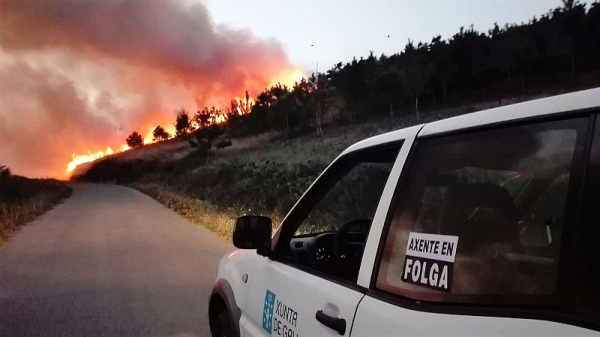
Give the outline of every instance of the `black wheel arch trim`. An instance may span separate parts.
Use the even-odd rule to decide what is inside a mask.
[[[235,296],[233,291],[228,281],[224,279],[219,279],[215,284],[212,291],[209,302],[209,315],[212,315],[210,305],[210,304],[215,296],[219,296],[223,301],[232,323],[235,336],[238,337],[240,336],[240,329],[239,324],[241,317],[241,311],[237,305],[235,300]]]

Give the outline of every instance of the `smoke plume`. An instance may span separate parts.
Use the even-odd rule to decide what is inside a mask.
[[[145,135],[150,128],[159,124],[172,126],[176,108],[194,109],[212,105],[227,107],[231,98],[243,96],[247,89],[252,95],[294,71],[281,44],[273,40],[259,39],[246,30],[235,30],[213,23],[205,5],[158,0],[125,0],[103,1],[66,0],[58,1],[27,1],[10,0],[0,2],[0,163],[23,175],[64,177],[65,166],[72,154],[105,149],[107,145],[118,146],[134,128]]]

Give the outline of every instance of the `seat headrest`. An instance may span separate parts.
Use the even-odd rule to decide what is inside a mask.
[[[477,183],[473,184],[461,184],[450,187],[446,193],[444,206],[442,210],[439,226],[439,233],[458,236],[464,239],[478,240],[482,243],[497,242],[516,242],[518,234],[517,215],[512,198],[506,189],[497,185],[486,183]]]
[[[504,188],[500,186],[488,183],[476,183],[474,184],[460,184],[449,188],[446,195],[446,200],[453,203],[457,207],[466,207],[473,208],[477,207],[484,208],[510,208],[514,210],[514,205],[511,197],[508,191]]]

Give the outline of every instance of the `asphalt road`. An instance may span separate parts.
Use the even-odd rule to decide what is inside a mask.
[[[232,246],[209,231],[191,224],[183,218],[142,193],[119,185],[74,185],[74,194],[63,203],[22,229],[6,244],[0,248],[0,336],[210,336],[207,314],[208,298],[215,280],[216,269],[221,257],[232,250]]]

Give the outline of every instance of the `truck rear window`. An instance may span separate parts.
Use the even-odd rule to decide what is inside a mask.
[[[386,241],[376,282],[377,289],[424,301],[471,303],[524,301],[541,304],[540,299],[551,299],[557,294],[562,236],[565,225],[565,207],[568,198],[573,158],[585,133],[580,131],[584,123],[581,119],[514,127],[420,140],[399,192]]]

